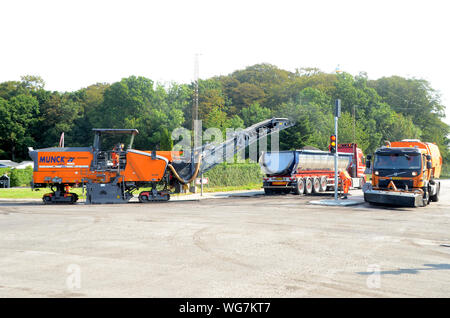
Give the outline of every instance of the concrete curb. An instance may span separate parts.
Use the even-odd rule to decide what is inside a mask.
[[[309,201],[310,204],[316,205],[335,206],[353,206],[357,205],[364,204],[364,201],[359,201],[344,199],[346,200],[341,200],[341,199],[337,201],[333,199],[323,199],[325,200],[321,200]]]

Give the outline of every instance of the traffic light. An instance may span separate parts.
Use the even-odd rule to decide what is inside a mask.
[[[331,135],[330,138],[330,143],[329,148],[331,153],[335,153],[336,151],[336,137],[335,135]]]

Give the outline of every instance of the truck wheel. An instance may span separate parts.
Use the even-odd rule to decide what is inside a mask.
[[[366,182],[365,177],[361,177],[360,179],[360,183],[361,187],[359,188],[363,189],[363,187]]]
[[[320,191],[320,179],[316,177],[314,177],[312,181],[313,185],[312,183],[313,188],[312,186],[312,192],[315,193],[319,193]]]
[[[71,198],[71,202],[74,203],[76,203],[78,200],[78,195],[75,193],[73,193]]]
[[[43,200],[44,204],[50,204],[51,202],[51,197],[49,196],[43,196]]]
[[[436,194],[432,196],[430,196],[430,200],[433,202],[437,202],[439,201],[440,187],[440,182],[437,182],[436,185]]]
[[[302,195],[305,191],[305,182],[303,178],[299,178],[297,181],[297,184],[295,188],[294,189],[294,193],[297,195]]]
[[[325,192],[327,189],[327,178],[326,176],[322,176],[320,179],[320,192]]]
[[[305,193],[307,194],[311,194],[312,192],[313,184],[311,178],[309,178],[309,177],[305,179]]]
[[[429,192],[427,188],[424,192],[423,199],[422,198],[423,207],[424,207],[429,204],[430,200]]]
[[[272,195],[274,193],[273,190],[268,188],[264,188],[265,195]]]

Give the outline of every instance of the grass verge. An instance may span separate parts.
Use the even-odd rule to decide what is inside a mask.
[[[45,193],[49,193],[52,191],[48,188],[44,188],[37,191],[32,191],[29,187],[27,188],[10,188],[6,189],[0,188],[0,199],[2,198],[6,198],[11,199],[9,198],[20,199],[36,198],[40,199]],[[70,191],[78,194],[81,199],[82,196],[82,189],[80,188],[74,188],[70,190]]]
[[[262,187],[262,182],[260,183],[254,183],[246,185],[240,186],[224,186],[212,187],[208,187],[204,186],[203,191],[206,192],[225,192],[230,191],[249,190],[260,190]],[[200,192],[200,188],[198,185],[198,189]]]
[[[52,191],[48,188],[44,188],[37,191],[31,191],[31,188],[10,188],[6,189],[0,188],[0,199],[41,199],[44,194]],[[206,192],[225,192],[229,191],[250,190],[261,189],[262,183],[253,183],[248,185],[240,186],[225,186],[209,187],[205,185],[203,190],[206,194]],[[70,191],[78,194],[80,198],[83,198],[81,188],[72,188]],[[138,191],[134,192],[135,196],[140,192],[149,189],[143,188]],[[198,193],[200,192],[200,188],[198,185]],[[174,194],[177,195],[187,195],[185,194]]]

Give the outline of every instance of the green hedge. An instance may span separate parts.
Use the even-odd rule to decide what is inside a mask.
[[[30,186],[30,181],[31,183],[33,173],[33,169],[30,167],[25,168],[27,169],[18,169],[4,168],[0,168],[0,176],[4,174],[5,172],[10,178],[10,185],[11,187],[15,187]]]
[[[203,177],[209,177],[209,187],[230,186],[243,186],[258,183],[262,183],[262,179],[263,175],[260,168],[259,164],[254,163],[244,163],[242,164],[221,164],[206,172]]]
[[[260,168],[259,164],[247,163],[241,164],[220,164],[204,174],[204,177],[209,178],[209,187],[234,186],[244,186],[252,184],[261,183],[263,175]],[[32,179],[33,169],[29,167],[25,169],[0,168],[0,175],[4,175],[5,171],[10,178],[10,183],[11,187],[29,186]]]

